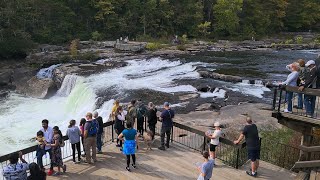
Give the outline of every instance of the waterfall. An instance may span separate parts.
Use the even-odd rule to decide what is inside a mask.
[[[256,80],[254,81],[255,85],[264,85],[262,80]]]
[[[53,65],[47,68],[44,68],[40,69],[36,76],[38,77],[36,78],[43,79],[48,78],[52,78],[53,74],[53,70],[62,64],[56,64],[58,65]]]
[[[75,87],[77,80],[79,77],[76,75],[70,74],[72,75],[66,75],[60,88],[57,93],[57,96],[68,96],[71,92],[74,87]]]
[[[245,84],[250,84],[250,81],[248,80],[242,80],[242,83]]]

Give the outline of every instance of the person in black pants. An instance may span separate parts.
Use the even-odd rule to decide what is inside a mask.
[[[119,106],[117,109],[115,116],[115,120],[114,125],[115,130],[118,135],[119,136],[122,132],[124,129],[124,122],[126,114],[127,114],[126,111],[123,110],[122,106]],[[118,137],[117,139],[117,145],[115,146],[120,147],[122,147],[122,139],[121,141]]]
[[[74,125],[76,124],[76,122],[75,120],[71,120],[68,127],[66,134],[68,137],[71,144],[73,155],[73,163],[77,163],[75,159],[75,152],[77,148],[78,156],[78,162],[82,161],[81,160],[81,156],[80,141],[81,132],[78,126]]]
[[[147,111],[147,109],[144,104],[143,104],[141,100],[138,100],[137,116],[137,129],[141,137],[142,135],[143,137],[144,129],[144,122]]]
[[[138,146],[138,140],[137,131],[132,127],[132,123],[130,121],[126,123],[126,125],[127,129],[123,130],[121,134],[118,137],[119,139],[124,140],[123,154],[127,155],[126,156],[127,161],[127,165],[126,169],[127,171],[131,171],[130,168],[130,155],[132,158],[133,162],[132,166],[135,170],[136,166],[136,157],[135,155],[136,149]]]
[[[169,104],[170,103],[166,102],[164,104],[164,109],[161,114],[162,123],[161,134],[160,132],[161,140],[161,146],[157,149],[164,150],[165,150],[165,144],[167,148],[169,148],[169,144],[170,140],[171,131],[173,124],[174,112],[169,106]],[[167,135],[166,143],[166,145],[164,141],[165,137],[165,134]]]
[[[155,129],[157,121],[157,110],[152,102],[149,102],[148,107],[149,111],[148,112],[148,125],[149,129],[152,133],[152,140],[154,139],[155,131]]]

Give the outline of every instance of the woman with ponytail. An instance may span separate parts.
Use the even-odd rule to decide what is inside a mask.
[[[57,172],[52,175],[60,175],[61,173],[61,169],[62,167],[64,173],[66,170],[66,165],[63,165],[61,149],[62,144],[63,146],[63,141],[62,136],[63,138],[61,131],[60,131],[58,126],[54,126],[53,129],[54,136],[53,137],[51,144],[46,144],[47,146],[51,146],[52,154],[52,160],[51,160],[54,167],[58,167],[58,172]]]
[[[76,124],[76,122],[75,120],[71,120],[68,127],[66,134],[68,136],[69,140],[70,144],[71,143],[73,159],[73,163],[79,163],[81,160],[80,140],[81,132],[78,126],[74,125]],[[75,151],[77,148],[78,156],[78,162],[76,162],[75,157]]]

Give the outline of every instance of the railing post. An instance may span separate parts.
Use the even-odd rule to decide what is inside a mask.
[[[275,110],[276,106],[277,92],[277,88],[274,88],[274,93],[273,104],[272,109]]]
[[[173,141],[174,133],[173,135],[174,130],[174,126],[172,126],[171,131],[171,144]]]
[[[238,169],[239,167],[239,163],[240,153],[240,149],[241,148],[237,147],[236,161],[236,167],[234,168]]]
[[[144,116],[145,129],[146,132],[147,130],[147,118]]]
[[[205,135],[202,137],[204,137],[203,141],[204,139],[203,143],[203,147],[202,151],[203,153],[206,149],[206,140],[207,140]]]
[[[111,125],[112,130],[111,128],[112,136],[111,139],[112,137],[112,142],[114,142],[114,124]]]
[[[282,95],[283,90],[281,88],[280,93],[278,107],[278,112],[280,112],[281,105]]]

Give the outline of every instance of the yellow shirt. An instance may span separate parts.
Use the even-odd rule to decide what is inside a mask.
[[[115,120],[115,115],[117,110],[119,106],[120,105],[116,105],[116,104],[112,107],[111,116],[112,120]]]
[[[39,145],[43,145],[45,141],[45,139],[46,138],[42,137],[37,136],[36,139],[37,140]]]

